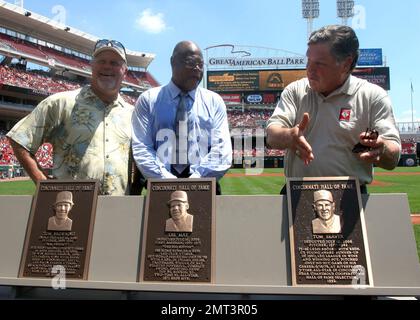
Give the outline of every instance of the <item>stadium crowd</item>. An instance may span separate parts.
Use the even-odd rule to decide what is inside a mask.
[[[416,154],[417,150],[417,144],[415,139],[413,138],[409,138],[407,139],[403,139],[401,140],[402,144],[402,150],[401,154],[409,155],[412,154]]]
[[[40,94],[47,95],[69,90],[74,90],[79,88],[84,84],[79,82],[74,82],[57,77],[53,78],[45,74],[41,74],[41,71],[26,71],[13,67],[0,65],[0,84],[15,86],[21,88],[25,88],[33,90]],[[132,94],[126,94],[122,93],[122,97],[130,104],[134,104],[137,100],[137,96]]]
[[[7,179],[22,176],[25,174],[14,154],[8,138],[5,136],[6,132],[0,129],[0,179]],[[35,156],[38,162],[43,169],[50,169],[53,165],[53,147],[48,143],[44,143],[39,149]]]
[[[89,72],[91,71],[90,61],[77,56],[73,54],[67,54],[63,52],[47,46],[43,46],[26,41],[22,39],[15,38],[5,34],[0,33],[0,46],[6,49],[13,51],[21,52],[34,57],[42,61],[46,61],[48,65],[54,67],[58,64],[72,68],[80,69]],[[141,86],[145,89],[148,89],[159,84],[157,82],[148,72],[130,70],[125,77],[126,82]],[[77,89],[81,84],[76,84],[63,80],[63,83],[51,83],[48,85],[54,89],[58,84],[65,87],[61,91],[68,90],[66,87],[77,85]],[[45,90],[45,88],[25,85],[24,88],[30,88],[38,90]],[[59,91],[47,91],[51,93],[59,92]],[[47,79],[48,84],[52,79]]]
[[[43,75],[38,72],[32,71],[28,71],[20,70],[14,67],[12,67],[5,65],[7,66],[0,66],[0,83],[8,85],[13,86],[35,90],[46,95],[61,92],[67,90],[73,90],[79,88],[80,84],[75,82],[71,82],[67,80],[59,79],[54,79],[45,75]]]
[[[252,109],[248,109],[243,111],[241,110],[228,110],[228,119],[230,128],[264,128],[266,122],[272,114],[273,110],[264,110]]]

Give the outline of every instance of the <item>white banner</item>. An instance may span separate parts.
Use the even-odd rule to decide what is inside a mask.
[[[223,65],[233,67],[247,67],[276,66],[306,66],[306,57],[294,56],[296,57],[282,57],[260,58],[234,58],[230,57],[209,58],[208,63],[209,67],[214,66],[221,66]]]

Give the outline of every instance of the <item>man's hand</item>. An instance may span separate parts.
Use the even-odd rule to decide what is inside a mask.
[[[366,147],[367,149],[357,154],[358,158],[363,161],[370,163],[379,164],[380,158],[385,152],[386,148],[385,141],[382,137],[377,134],[371,134],[368,132],[362,132],[359,136],[360,144]]]
[[[307,166],[314,158],[311,146],[307,141],[304,136],[304,132],[309,124],[309,113],[304,113],[303,117],[300,123],[296,126],[292,128],[286,128],[279,124],[274,123],[267,128],[267,143],[270,148],[283,150],[285,149],[289,149],[289,151],[295,153]]]
[[[376,140],[379,134],[376,130],[369,130],[369,128],[367,128],[366,132],[361,134],[360,133],[359,139],[362,140]],[[369,151],[371,150],[371,147],[363,144],[360,142],[359,142],[353,147],[352,152],[355,153],[359,153]]]
[[[308,113],[304,113],[303,117],[300,123],[296,127],[292,128],[290,132],[292,140],[291,143],[290,148],[292,152],[294,151],[297,156],[307,165],[314,159],[314,157],[311,146],[307,141],[304,136],[304,132],[307,127],[309,123],[310,118]]]

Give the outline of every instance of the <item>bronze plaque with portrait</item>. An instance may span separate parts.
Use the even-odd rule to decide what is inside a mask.
[[[287,195],[289,219],[289,230],[291,251],[292,285],[312,285],[316,286],[325,285],[337,285],[361,287],[373,286],[371,267],[367,235],[358,179],[351,177],[325,177],[321,178],[287,178]]]
[[[214,249],[215,217],[215,178],[208,179],[149,179],[145,213],[144,218],[140,276],[140,281],[187,282],[212,282]]]
[[[37,277],[46,278],[53,277],[58,274],[68,279],[87,279],[92,238],[99,184],[97,180],[46,180],[38,183],[30,214],[19,272],[19,277]]]

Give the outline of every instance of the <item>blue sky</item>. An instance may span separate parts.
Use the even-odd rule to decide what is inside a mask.
[[[171,73],[169,61],[174,44],[182,40],[194,40],[202,49],[219,44],[226,43],[267,47],[305,54],[306,50],[307,24],[301,16],[301,0],[295,0],[144,0],[85,1],[77,0],[24,0],[25,8],[45,16],[63,20],[67,25],[86,32],[95,36],[120,40],[128,49],[153,53],[157,56],[148,69],[161,84],[169,82]],[[410,80],[414,89],[414,119],[420,122],[420,1],[416,0],[393,1],[375,0],[355,0],[357,17],[349,20],[349,26],[354,26],[359,39],[361,48],[382,48],[386,63],[390,67],[391,89],[389,93],[393,102],[395,115],[398,121],[411,121],[411,97]],[[314,20],[314,29],[324,25],[340,23],[340,19],[336,17],[336,0],[320,0],[320,17]]]

